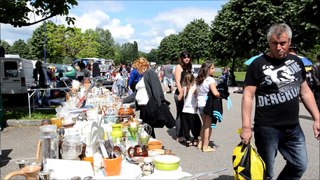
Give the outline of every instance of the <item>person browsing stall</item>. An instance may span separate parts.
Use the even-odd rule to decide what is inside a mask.
[[[139,73],[136,68],[136,61],[135,61],[132,66],[132,69],[129,76],[128,85],[129,91],[130,89],[133,93],[136,89],[136,85],[142,77],[142,74],[139,74]]]
[[[140,58],[136,60],[136,65],[137,71],[143,76],[140,80],[136,85],[136,92],[125,98],[124,97],[123,103],[129,103],[133,101],[135,101],[137,111],[138,110],[140,110],[140,118],[142,119],[143,123],[147,123],[148,124],[152,127],[152,131],[151,135],[154,139],[155,138],[155,134],[154,130],[155,126],[152,121],[157,119],[157,117],[154,117],[148,113],[149,111],[147,104],[148,104],[148,101],[155,101],[156,103],[157,109],[159,109],[163,100],[165,100],[165,99],[161,85],[160,80],[159,80],[156,72],[150,68],[148,60],[146,58],[140,57]]]
[[[266,164],[267,179],[274,179],[274,165],[278,150],[286,161],[285,165],[277,179],[300,179],[307,168],[308,161],[305,136],[301,128],[299,121],[299,101],[301,100],[306,108],[310,113],[314,121],[313,128],[315,138],[319,140],[320,136],[320,127],[319,112],[317,108],[313,94],[306,81],[306,74],[304,65],[300,58],[295,55],[290,54],[288,50],[292,39],[292,29],[285,23],[271,25],[267,34],[267,40],[269,48],[269,52],[265,53],[250,64],[246,72],[245,83],[241,106],[242,118],[242,128],[240,138],[244,144],[249,144],[252,136],[252,127],[251,116],[253,103],[253,99],[256,99],[253,131],[254,133],[255,143],[258,152]]]

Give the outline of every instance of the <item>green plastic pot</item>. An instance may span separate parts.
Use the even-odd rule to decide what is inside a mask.
[[[170,155],[159,155],[154,157],[155,168],[158,170],[166,171],[170,171],[177,170],[179,168],[180,158],[176,156]]]

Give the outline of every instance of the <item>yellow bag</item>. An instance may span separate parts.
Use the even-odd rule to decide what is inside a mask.
[[[266,179],[266,167],[264,162],[260,156],[256,151],[251,145],[252,144],[246,145],[242,144],[242,142],[234,148],[233,155],[234,179],[237,180],[247,180],[251,179],[256,180],[261,180]]]

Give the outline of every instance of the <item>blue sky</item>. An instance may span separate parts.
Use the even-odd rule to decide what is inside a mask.
[[[132,0],[120,0],[116,1],[108,0],[100,0],[90,1],[78,0],[78,6],[76,6],[70,11],[70,15],[77,18],[75,25],[83,30],[90,29],[94,29],[97,27],[108,29],[111,33],[115,41],[121,44],[128,42],[138,41],[139,51],[148,52],[153,48],[157,48],[164,37],[173,34],[177,34],[182,31],[185,26],[193,20],[202,18],[210,25],[212,21],[222,7],[222,5],[228,2],[228,0],[207,0],[199,1],[187,0],[189,1],[180,0],[176,1],[166,0],[159,1],[151,0],[136,1]],[[18,39],[26,40],[31,37],[33,30],[39,26],[40,24],[27,27],[15,28],[13,26],[5,24],[1,24],[1,39],[6,41],[11,44]],[[57,24],[66,24],[63,17],[55,17],[50,20]],[[38,19],[34,15],[30,15],[31,19]]]

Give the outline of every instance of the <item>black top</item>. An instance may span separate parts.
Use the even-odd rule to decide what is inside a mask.
[[[300,58],[289,53],[284,59],[275,59],[264,54],[251,63],[247,70],[245,81],[246,85],[257,87],[255,95],[256,103],[256,108],[254,121],[257,125],[280,126],[294,125],[298,124],[300,85],[306,80],[306,73],[304,65]]]

